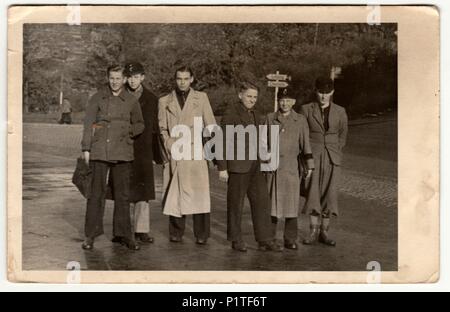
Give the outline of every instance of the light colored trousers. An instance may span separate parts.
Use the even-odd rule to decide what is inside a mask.
[[[139,202],[131,204],[131,207],[134,212],[134,232],[137,233],[149,233],[150,231],[150,207],[149,202],[145,201],[139,201]]]

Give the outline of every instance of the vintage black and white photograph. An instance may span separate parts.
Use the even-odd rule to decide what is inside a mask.
[[[165,21],[139,20],[99,22],[84,21],[79,6],[60,8],[68,17],[57,22],[24,22],[22,26],[21,81],[21,131],[21,224],[21,271],[172,271],[176,279],[177,271],[273,272],[399,272],[399,84],[399,23],[382,21],[379,7],[364,10],[368,20],[357,22],[343,19],[338,22],[315,21],[243,22],[227,22]],[[210,7],[218,16],[223,8]],[[93,8],[98,16],[102,8]],[[309,7],[294,7],[301,11]]]

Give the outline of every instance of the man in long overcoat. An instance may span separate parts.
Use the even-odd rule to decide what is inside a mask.
[[[310,235],[302,242],[306,245],[311,245],[318,241],[329,246],[335,246],[336,242],[329,238],[328,232],[330,224],[330,217],[333,215],[338,216],[338,186],[340,175],[343,153],[343,149],[346,143],[348,128],[348,119],[345,109],[332,101],[332,97],[334,92],[334,81],[327,77],[318,77],[315,84],[316,90],[317,101],[302,106],[301,112],[306,118],[308,122],[310,133],[310,141],[316,169],[312,175],[304,209],[310,216]]]
[[[127,77],[127,91],[138,99],[142,113],[145,125],[144,132],[135,138],[134,143],[134,160],[132,164],[130,180],[130,200],[134,209],[134,230],[136,240],[146,243],[152,243],[154,238],[149,235],[150,229],[150,208],[149,201],[155,199],[154,162],[158,164],[162,164],[162,156],[158,140],[160,140],[158,120],[158,98],[149,90],[142,85],[145,78],[145,71],[143,65],[137,62],[132,62],[125,65],[125,74]]]
[[[165,193],[163,213],[169,216],[169,233],[171,242],[181,242],[185,228],[185,215],[193,215],[194,231],[197,244],[202,245],[206,244],[210,234],[210,215],[211,207],[208,163],[206,159],[196,160],[192,158],[179,160],[174,158],[172,147],[178,139],[174,131],[176,126],[186,126],[190,132],[190,141],[193,147],[203,149],[203,146],[195,146],[194,142],[202,142],[202,131],[194,132],[194,126],[195,118],[199,118],[203,127],[217,124],[208,98],[206,93],[197,91],[190,87],[195,78],[192,71],[188,66],[183,66],[175,71],[176,87],[171,93],[159,99],[159,125],[166,152],[170,159],[169,163],[164,167],[164,183]]]
[[[300,197],[299,193],[302,176],[304,175],[306,179],[310,177],[314,168],[314,163],[309,140],[309,131],[308,124],[304,116],[295,112],[292,108],[296,103],[295,95],[291,89],[281,89],[278,97],[279,101],[279,111],[268,115],[268,125],[277,125],[279,130],[279,139],[278,150],[275,145],[270,148],[278,151],[279,158],[279,163],[276,171],[267,174],[272,207],[271,213],[275,231],[279,219],[285,219],[284,238],[284,247],[288,249],[298,249],[297,243],[298,229],[298,217],[299,213]],[[304,169],[300,162],[306,164]]]

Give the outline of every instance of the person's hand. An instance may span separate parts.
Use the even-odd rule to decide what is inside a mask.
[[[208,168],[212,170],[213,169],[215,168],[215,165],[213,161],[211,160],[207,160]]]
[[[90,156],[90,152],[88,151],[84,151],[83,153],[83,157],[84,159],[86,164],[89,165]]]
[[[313,172],[313,170],[312,169],[308,169],[306,174],[305,178],[308,179],[310,178]]]
[[[227,170],[222,170],[224,171],[219,171],[219,180],[223,182],[227,182],[229,178],[229,176]]]

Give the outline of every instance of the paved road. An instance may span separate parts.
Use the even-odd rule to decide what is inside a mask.
[[[281,253],[269,253],[257,251],[253,236],[249,208],[245,213],[243,220],[244,237],[250,246],[249,252],[244,254],[233,251],[226,240],[226,186],[217,180],[217,172],[211,170],[212,198],[212,236],[207,246],[195,246],[192,230],[192,222],[189,217],[186,234],[182,245],[168,242],[168,217],[161,215],[161,168],[157,168],[157,200],[152,203],[152,233],[156,240],[154,244],[146,245],[138,253],[110,243],[112,227],[112,203],[108,201],[105,218],[105,235],[97,239],[95,251],[85,252],[80,247],[83,237],[83,225],[86,202],[71,183],[71,175],[73,171],[78,147],[73,145],[79,135],[73,126],[40,126],[24,124],[23,193],[23,269],[28,270],[64,270],[69,261],[79,261],[83,270],[276,270],[365,271],[368,262],[377,260],[385,271],[396,270],[397,264],[397,125],[392,119],[377,123],[360,124],[350,127],[349,138],[341,186],[340,203],[341,216],[335,221],[331,233],[338,243],[336,248],[301,246],[298,251],[285,251]],[[301,237],[307,233],[308,223],[305,217],[301,215],[300,230]],[[46,136],[42,135],[42,131],[47,131]],[[48,131],[56,127],[56,131]]]

